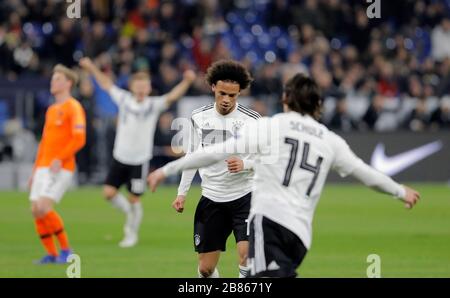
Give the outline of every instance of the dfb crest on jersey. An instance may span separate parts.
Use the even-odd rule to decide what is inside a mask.
[[[235,120],[234,122],[233,120],[232,127],[232,131],[234,135],[238,135],[237,134],[239,130],[244,124],[244,122],[240,120]]]

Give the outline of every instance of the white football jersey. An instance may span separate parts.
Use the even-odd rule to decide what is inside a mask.
[[[168,108],[165,97],[146,97],[140,104],[133,95],[129,92],[119,88],[117,86],[113,86],[110,91],[111,97],[118,107],[119,111],[117,129],[113,153],[113,157],[118,161],[124,164],[131,165],[140,165],[151,160],[153,153],[153,141],[157,123],[160,113]]]
[[[194,132],[193,137],[190,141],[190,151],[200,151],[209,146],[222,143],[238,134],[241,129],[250,122],[254,122],[261,117],[258,113],[237,103],[235,109],[227,115],[222,115],[216,111],[215,103],[213,103],[193,111],[191,120]],[[216,202],[226,202],[235,200],[240,198],[252,191],[253,167],[254,160],[250,154],[234,154],[244,161],[244,170],[238,173],[229,173],[225,159],[207,167],[199,169],[201,180],[202,195]],[[183,172],[178,191],[178,195],[186,195],[189,189],[196,172],[196,170],[187,170]]]
[[[336,170],[340,175],[344,177],[350,174],[368,186],[385,193],[390,194],[398,198],[404,198],[406,193],[405,188],[397,183],[387,176],[373,169],[356,156],[343,139],[309,116],[305,116],[296,112],[280,113],[270,118],[261,118],[256,123],[246,126],[245,130],[223,144],[208,148],[203,152],[196,152],[183,158],[168,164],[162,170],[167,175],[172,175],[182,170],[199,168],[207,166],[236,152],[252,153],[255,159],[250,219],[257,215],[262,215],[283,226],[297,235],[302,241],[306,248],[310,248],[312,240],[312,225],[314,213],[330,169]]]
[[[353,173],[356,167],[362,166],[363,162],[356,156],[343,139],[309,116],[304,116],[296,112],[289,112],[276,115],[271,118],[264,118],[258,123],[259,139],[255,141],[258,145],[260,152],[268,152],[275,159],[261,160],[255,163],[255,175],[250,219],[256,214],[262,215],[287,228],[297,235],[309,250],[312,240],[312,225],[315,209],[320,197],[330,169],[334,169],[343,177]],[[273,131],[266,139],[260,135],[266,131],[266,127],[270,127]],[[394,188],[399,194],[402,190],[394,181]],[[260,157],[264,157],[263,153]]]

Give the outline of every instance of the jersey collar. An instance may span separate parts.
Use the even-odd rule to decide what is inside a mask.
[[[237,110],[239,105],[239,103],[237,102],[234,109],[229,114],[225,115],[223,115],[218,112],[216,108],[216,103],[214,103],[214,111],[216,115],[223,117],[229,117],[233,115]]]

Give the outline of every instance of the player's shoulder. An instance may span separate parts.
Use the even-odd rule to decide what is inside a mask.
[[[212,111],[212,110],[214,107],[214,103],[209,103],[211,104],[208,104],[192,111],[191,116],[194,117],[206,112]]]
[[[84,110],[80,102],[76,99],[72,97],[65,102],[65,106],[67,110],[74,112],[79,111],[84,111]]]
[[[66,107],[70,109],[71,108],[76,108],[81,107],[81,104],[76,98],[72,97],[68,99],[64,102],[64,107]]]
[[[238,104],[237,111],[242,115],[245,117],[251,118],[256,120],[261,118],[261,115],[257,112],[240,104]]]

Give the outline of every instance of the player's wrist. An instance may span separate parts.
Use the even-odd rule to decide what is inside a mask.
[[[403,185],[399,185],[397,192],[394,196],[397,200],[398,199],[402,200],[406,198],[407,191],[405,186]]]
[[[172,173],[172,171],[169,165],[167,165],[163,167],[162,166],[161,171],[165,178],[166,177],[167,177],[171,175]]]
[[[254,163],[254,161],[252,160],[248,160],[244,159],[243,161],[242,159],[243,165],[243,169],[245,170],[249,170],[253,169]]]

